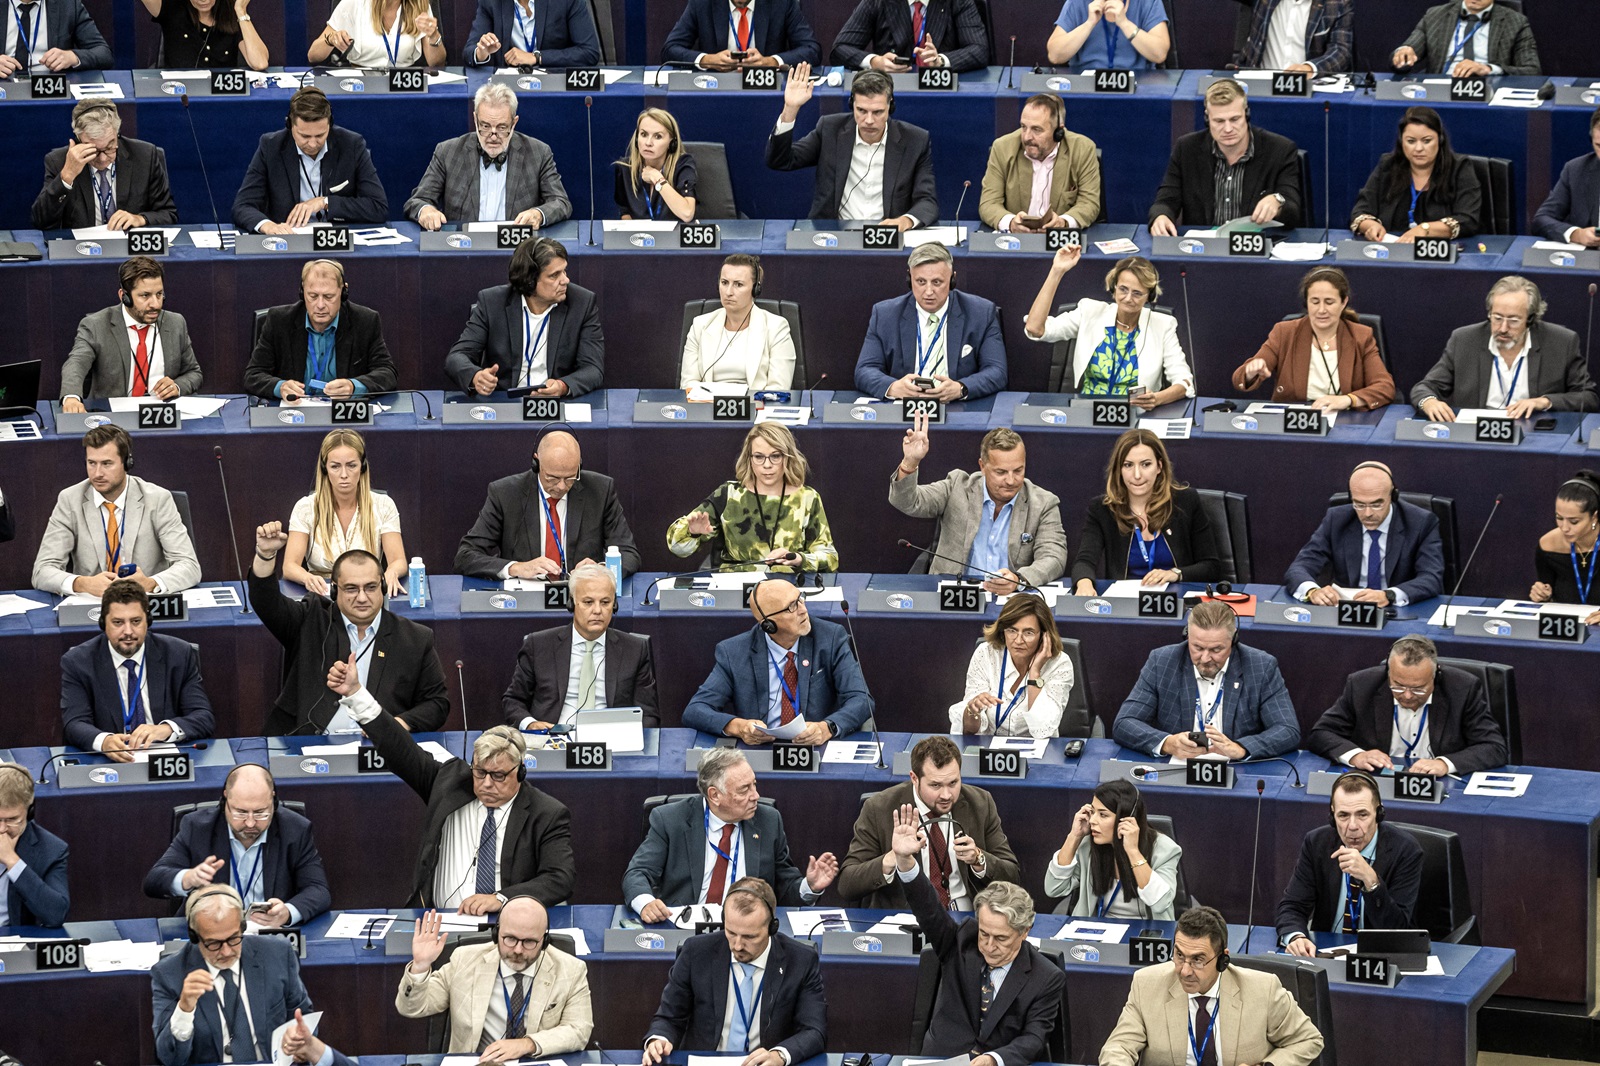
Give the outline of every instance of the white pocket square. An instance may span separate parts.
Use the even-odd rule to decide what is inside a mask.
[[[329,193],[339,192],[349,184],[348,179],[328,189]]]
[[[972,345],[968,344],[963,346],[961,353],[962,358],[972,353],[973,349]]]

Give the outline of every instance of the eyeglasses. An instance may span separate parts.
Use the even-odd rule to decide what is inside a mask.
[[[561,477],[540,473],[540,481],[548,487],[563,487],[570,488],[581,480],[581,471],[567,477]]]
[[[531,937],[521,938],[507,934],[502,934],[499,939],[501,944],[508,949],[528,951],[541,947],[544,937]]]
[[[210,939],[200,939],[199,944],[208,951],[216,952],[224,948],[237,948],[243,943],[244,935],[242,931],[228,938],[220,940]]]
[[[781,465],[785,458],[784,453],[756,453],[752,452],[750,455],[750,460],[753,464],[763,466]]]
[[[1489,320],[1492,325],[1514,328],[1522,325],[1527,320],[1522,316],[1508,316],[1496,314],[1489,314]]]
[[[1030,640],[1035,639],[1039,636],[1040,631],[1037,629],[1025,629],[1014,626],[1008,626],[1002,632],[1006,639]]]
[[[476,766],[472,766],[472,774],[475,781],[491,780],[496,784],[504,783],[507,778],[515,774],[515,770],[492,771]]]
[[[511,131],[511,126],[505,124],[489,125],[481,122],[477,122],[476,129],[479,135],[485,136],[506,137]]]
[[[250,822],[265,823],[270,821],[273,812],[270,808],[254,810],[242,810],[227,806],[226,810],[230,819],[242,822]]]
[[[1144,290],[1130,288],[1126,286],[1119,285],[1114,289],[1114,293],[1117,298],[1122,299],[1130,298],[1135,299],[1143,299],[1147,297],[1148,292]]]
[[[800,596],[785,606],[774,611],[766,613],[769,619],[784,614],[798,614],[802,607],[804,601],[804,597]]]
[[[91,145],[96,148],[96,158],[111,158],[116,156],[118,152],[118,142],[114,138],[109,144],[103,147]]]
[[[1429,694],[1432,690],[1432,685],[1422,686],[1401,686],[1391,684],[1389,687],[1391,692],[1396,695],[1400,695],[1423,696]]]
[[[1203,968],[1215,959],[1216,955],[1186,955],[1179,953],[1174,953],[1173,958],[1175,963],[1197,971]]]
[[[1383,500],[1377,501],[1352,501],[1351,506],[1355,511],[1365,513],[1378,513],[1387,506],[1389,501]]]
[[[369,596],[377,595],[381,586],[375,582],[362,585],[348,584],[339,586],[339,590],[344,596],[352,598],[362,594]]]

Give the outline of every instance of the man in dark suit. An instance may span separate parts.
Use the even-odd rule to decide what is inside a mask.
[[[1446,73],[1457,77],[1499,75],[1539,75],[1541,68],[1533,31],[1524,13],[1492,0],[1456,0],[1427,9],[1405,42],[1393,54],[1390,61],[1397,70],[1435,74]]]
[[[446,222],[464,223],[506,221],[537,228],[558,224],[570,216],[571,206],[547,143],[517,132],[517,96],[511,89],[499,83],[485,83],[475,94],[473,111],[474,131],[437,144],[427,169],[403,209],[405,216],[414,220],[425,230],[436,231]]]
[[[728,890],[722,931],[696,936],[683,943],[646,1036],[642,1059],[643,1066],[655,1066],[674,1051],[726,1052],[745,1056],[745,1066],[780,1066],[800,1063],[823,1052],[826,1041],[826,1005],[817,951],[778,932],[777,901],[769,884],[752,877],[735,882]]]
[[[1381,827],[1385,809],[1375,781],[1363,772],[1343,774],[1335,783],[1330,800],[1330,823],[1306,833],[1293,874],[1275,913],[1279,943],[1291,954],[1308,957],[1315,956],[1316,946],[1310,931],[1355,933],[1363,929],[1413,928],[1423,865],[1423,850],[1409,833],[1394,827]]]
[[[45,0],[41,3],[14,4],[3,35],[4,51],[0,56],[0,77],[38,73],[111,68],[115,62],[112,52],[81,0]],[[19,27],[24,29],[25,36],[18,34]]]
[[[280,522],[272,522],[256,528],[256,551],[249,582],[250,600],[262,622],[285,649],[283,687],[264,725],[264,735],[291,735],[312,732],[358,732],[356,708],[377,704],[395,715],[402,728],[424,733],[441,729],[450,710],[443,674],[429,629],[384,608],[382,570],[376,558],[363,551],[346,552],[333,562],[333,601],[311,593],[296,602],[284,597],[276,576],[276,559],[289,540]],[[330,692],[330,667],[348,666],[357,700],[345,699],[352,693]]]
[[[497,580],[549,578],[568,573],[584,562],[603,562],[607,546],[618,546],[624,575],[637,571],[641,562],[612,478],[597,472],[583,470],[580,444],[572,434],[558,429],[541,434],[529,471],[492,481],[486,500],[472,529],[462,539],[455,560],[455,570],[466,576]]]
[[[932,845],[924,846],[921,863],[930,876],[941,905],[968,912],[985,885],[1021,879],[1021,868],[1004,832],[993,797],[986,790],[961,782],[960,749],[946,736],[934,735],[920,741],[912,748],[909,780],[871,796],[861,807],[848,853],[840,868],[839,893],[845,901],[864,907],[900,910],[907,906],[908,892],[894,874],[896,858],[892,846],[895,814],[910,803],[922,818]]]
[[[1464,775],[1505,765],[1507,758],[1506,740],[1490,709],[1484,685],[1472,672],[1438,664],[1436,646],[1426,637],[1413,635],[1395,642],[1385,665],[1365,669],[1350,675],[1339,701],[1320,716],[1307,739],[1307,748],[1331,761],[1373,772],[1400,767],[1419,773]]]
[[[928,845],[920,814],[910,803],[894,811],[892,850],[896,879],[903,885],[913,915],[940,959],[940,981],[920,1053],[934,1059],[971,1054],[971,1066],[1008,1066],[1049,1060],[1048,1040],[1062,1007],[1065,973],[1026,941],[1036,917],[1030,895],[1018,884],[1006,882],[991,884],[976,895],[974,914],[958,924],[922,869],[919,856]]]
[[[1287,571],[1284,584],[1296,598],[1324,607],[1340,602],[1340,587],[1359,590],[1352,597],[1355,601],[1402,605],[1435,597],[1443,593],[1444,564],[1438,518],[1429,510],[1400,500],[1389,466],[1370,460],[1357,465],[1349,480],[1350,505],[1330,507],[1311,540],[1301,549]]]
[[[746,873],[766,883],[785,906],[812,905],[838,874],[838,859],[830,852],[809,858],[805,878],[791,862],[782,818],[776,808],[761,804],[754,771],[741,751],[728,748],[708,749],[698,768],[697,785],[701,795],[662,806],[651,812],[648,834],[631,859],[623,878],[623,897],[646,923],[670,921],[671,909],[688,904],[722,904],[729,887]]]
[[[981,69],[989,64],[990,43],[984,22],[974,0],[916,0],[910,5],[900,0],[860,0],[836,37],[830,59],[833,64],[855,69],[902,73],[917,67],[946,67],[961,73]]]
[[[341,262],[318,258],[302,266],[301,297],[296,303],[271,307],[263,317],[244,376],[244,390],[254,396],[291,402],[310,394],[339,399],[393,391],[398,384],[394,364],[383,338],[381,318],[376,310],[348,301],[348,287]]]
[[[151,143],[120,135],[121,119],[114,102],[101,99],[78,101],[72,112],[73,137],[67,146],[51,150],[45,157],[45,181],[31,208],[33,226],[43,230],[87,228],[103,224],[113,230],[176,225],[179,216],[170,191],[164,150]]]
[[[17,763],[0,762],[0,920],[11,926],[61,927],[69,910],[68,865],[68,846],[63,840],[37,824],[33,819],[34,785],[32,774]]]
[[[148,593],[135,581],[119,578],[102,593],[100,622],[102,635],[75,646],[63,656],[61,700],[64,742],[79,748],[103,752],[116,762],[132,762],[134,751],[162,742],[183,742],[212,737],[215,718],[203,685],[196,649],[187,640],[150,632]]]
[[[549,908],[568,899],[573,885],[575,872],[569,809],[525,779],[526,740],[521,733],[503,724],[484,731],[473,744],[471,764],[456,757],[442,763],[418,746],[404,727],[385,710],[369,701],[356,709],[356,718],[392,771],[427,803],[409,906],[442,909],[458,908],[463,915],[496,914],[511,897],[530,896]],[[336,669],[328,684],[345,686],[345,674]]]
[[[1305,8],[1296,0],[1249,0],[1247,13],[1249,28],[1242,48],[1235,52],[1234,65],[1239,68],[1302,71],[1313,75],[1348,72],[1354,67],[1355,0],[1310,0]]]
[[[764,0],[759,5],[750,0],[690,0],[663,44],[661,62],[722,72],[745,66],[787,67],[796,64],[819,64],[821,57],[819,46],[797,0]]]
[[[887,398],[932,397],[946,403],[989,396],[1006,388],[1008,372],[1007,358],[996,306],[987,299],[953,289],[955,270],[950,250],[936,240],[917,245],[908,256],[909,294],[875,303],[853,377],[857,389],[869,396]],[[933,387],[924,387],[918,380],[933,380]]]
[[[1523,419],[1542,411],[1592,411],[1600,409],[1600,398],[1574,331],[1545,321],[1547,305],[1534,282],[1516,275],[1500,278],[1490,289],[1485,302],[1489,320],[1453,330],[1441,359],[1411,391],[1411,401],[1429,421],[1454,422],[1456,409],[1503,409],[1510,418]]]
[[[893,83],[889,76],[872,70],[856,76],[851,85],[851,114],[821,116],[815,128],[796,143],[793,130],[800,109],[813,97],[809,66],[802,63],[789,73],[782,111],[766,145],[766,166],[783,172],[814,167],[817,172],[809,218],[893,224],[903,231],[938,221],[938,200],[927,130],[890,117],[893,106]],[[861,178],[852,182],[849,178],[853,166],[859,164]]]
[[[1301,738],[1298,721],[1275,656],[1237,642],[1237,617],[1227,604],[1213,601],[1193,607],[1184,630],[1185,642],[1152,650],[1113,723],[1113,737],[1125,747],[1154,757],[1171,756],[1188,759],[1210,754],[1233,760],[1281,756],[1296,749]],[[1197,745],[1190,738],[1191,731],[1204,732],[1207,745]]]
[[[601,59],[601,45],[592,11],[587,0],[547,0],[537,3],[530,0],[478,0],[475,16],[463,49],[464,63],[469,66],[570,68],[594,66]]]
[[[1532,228],[1535,233],[1550,240],[1579,244],[1588,248],[1600,248],[1600,232],[1596,229],[1600,220],[1600,107],[1590,117],[1589,128],[1592,151],[1569,161],[1564,165],[1557,183],[1535,214]]]
[[[163,1066],[179,1066],[222,1062],[226,1053],[233,1062],[260,1062],[273,1056],[271,1038],[276,1027],[312,1005],[300,977],[298,960],[290,941],[281,937],[245,936],[247,910],[238,893],[226,885],[214,885],[191,896],[184,909],[191,942],[158,962],[151,970],[153,1025],[157,1057]]]
[[[523,241],[512,255],[508,271],[509,284],[480,290],[464,330],[447,355],[444,369],[451,386],[471,396],[523,388],[533,395],[576,398],[603,385],[605,345],[594,291],[570,282],[568,271],[569,257],[565,246],[549,237]]]
[[[331,104],[319,89],[308,87],[297,90],[290,102],[286,129],[262,135],[232,207],[232,223],[243,233],[285,234],[314,222],[383,223],[389,219],[387,198],[363,136],[333,125]]]
[[[573,722],[577,712],[612,707],[640,707],[644,728],[660,728],[655,678],[649,637],[620,631],[611,626],[618,596],[609,571],[599,563],[585,562],[574,568],[568,583],[573,609],[573,625],[546,629],[527,635],[519,651],[514,675],[502,699],[506,723],[521,730],[548,730],[553,724]]]
[[[714,667],[683,712],[683,725],[703,732],[734,737],[748,744],[768,743],[772,738],[764,729],[786,725],[798,717],[808,722],[793,742],[814,745],[860,730],[872,713],[872,701],[842,626],[809,617],[801,590],[787,580],[767,580],[757,585],[750,596],[750,608],[758,623],[749,633],[727,638],[716,645]]]
[[[1207,129],[1181,136],[1174,144],[1167,169],[1147,218],[1152,236],[1175,236],[1179,225],[1213,227],[1244,216],[1259,224],[1275,220],[1287,229],[1300,225],[1302,217],[1300,166],[1295,142],[1250,123],[1248,99],[1240,82],[1221,78],[1204,90]],[[1225,180],[1218,181],[1219,161],[1225,170]]]
[[[183,899],[219,879],[239,892],[256,923],[265,926],[300,926],[328,910],[331,902],[323,861],[314,840],[311,822],[303,814],[278,804],[273,777],[264,766],[244,762],[231,771],[225,781],[221,803],[185,815],[171,844],[145,877],[144,893],[151,898]]]
[[[67,413],[84,412],[85,402],[105,397],[156,397],[164,401],[199,392],[204,377],[194,353],[183,315],[165,310],[164,267],[154,258],[134,255],[119,266],[119,304],[93,313],[80,320],[74,342],[62,369],[62,410]]]

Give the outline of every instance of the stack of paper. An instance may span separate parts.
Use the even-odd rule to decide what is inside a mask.
[[[51,604],[38,602],[15,594],[7,593],[0,595],[0,617],[23,614],[30,611],[48,608]]]
[[[830,741],[825,745],[822,757],[823,763],[850,763],[875,764],[879,758],[880,744],[876,742]]]
[[[1165,440],[1188,440],[1191,436],[1194,421],[1189,418],[1162,419],[1158,418],[1140,417],[1138,421],[1138,427],[1153,433]]]
[[[395,915],[369,914],[343,912],[338,915],[323,935],[323,939],[368,939],[379,940],[383,938],[397,919]]]
[[[1143,584],[1141,579],[1123,579],[1112,582],[1101,595],[1110,598],[1136,598],[1141,591],[1163,591],[1168,587],[1168,583],[1160,582],[1147,585]]]
[[[149,971],[161,957],[161,943],[139,943],[129,940],[114,941],[88,944],[83,949],[84,968],[90,972],[105,972],[121,970]]]

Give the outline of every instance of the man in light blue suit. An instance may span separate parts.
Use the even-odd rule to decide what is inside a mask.
[[[601,47],[594,18],[587,0],[478,0],[474,21],[463,50],[464,63],[469,66],[570,68],[592,66],[599,62]]]
[[[683,725],[708,733],[731,736],[749,744],[764,744],[773,739],[766,729],[783,725],[798,717],[807,723],[793,742],[814,745],[860,730],[872,712],[872,703],[858,664],[841,625],[810,618],[800,589],[786,580],[762,581],[751,594],[750,607],[758,623],[750,632],[725,639],[717,644],[713,670],[683,711]]]
[[[1120,708],[1113,725],[1113,737],[1125,747],[1156,757],[1167,755],[1188,759],[1210,754],[1236,760],[1278,757],[1297,748],[1302,734],[1275,656],[1237,642],[1237,618],[1229,605],[1212,600],[1194,607],[1189,614],[1183,643],[1157,648],[1149,655],[1136,684]],[[1204,744],[1196,744],[1190,733],[1203,733]]]
[[[311,1010],[311,1002],[302,983],[295,951],[287,939],[273,936],[245,936],[245,907],[238,893],[227,885],[215,885],[191,895],[184,909],[192,943],[159,961],[151,970],[153,1026],[158,1060],[165,1066],[222,1062],[225,1049],[234,1062],[257,1062],[272,1058],[271,1038],[274,1030],[300,1010]]]
[[[1003,390],[1007,383],[1007,359],[996,306],[986,299],[953,290],[954,266],[950,250],[936,241],[919,245],[907,258],[911,293],[875,304],[855,370],[855,388],[870,396],[889,399],[930,396],[945,403],[988,396]],[[934,381],[932,388],[918,381]]]

